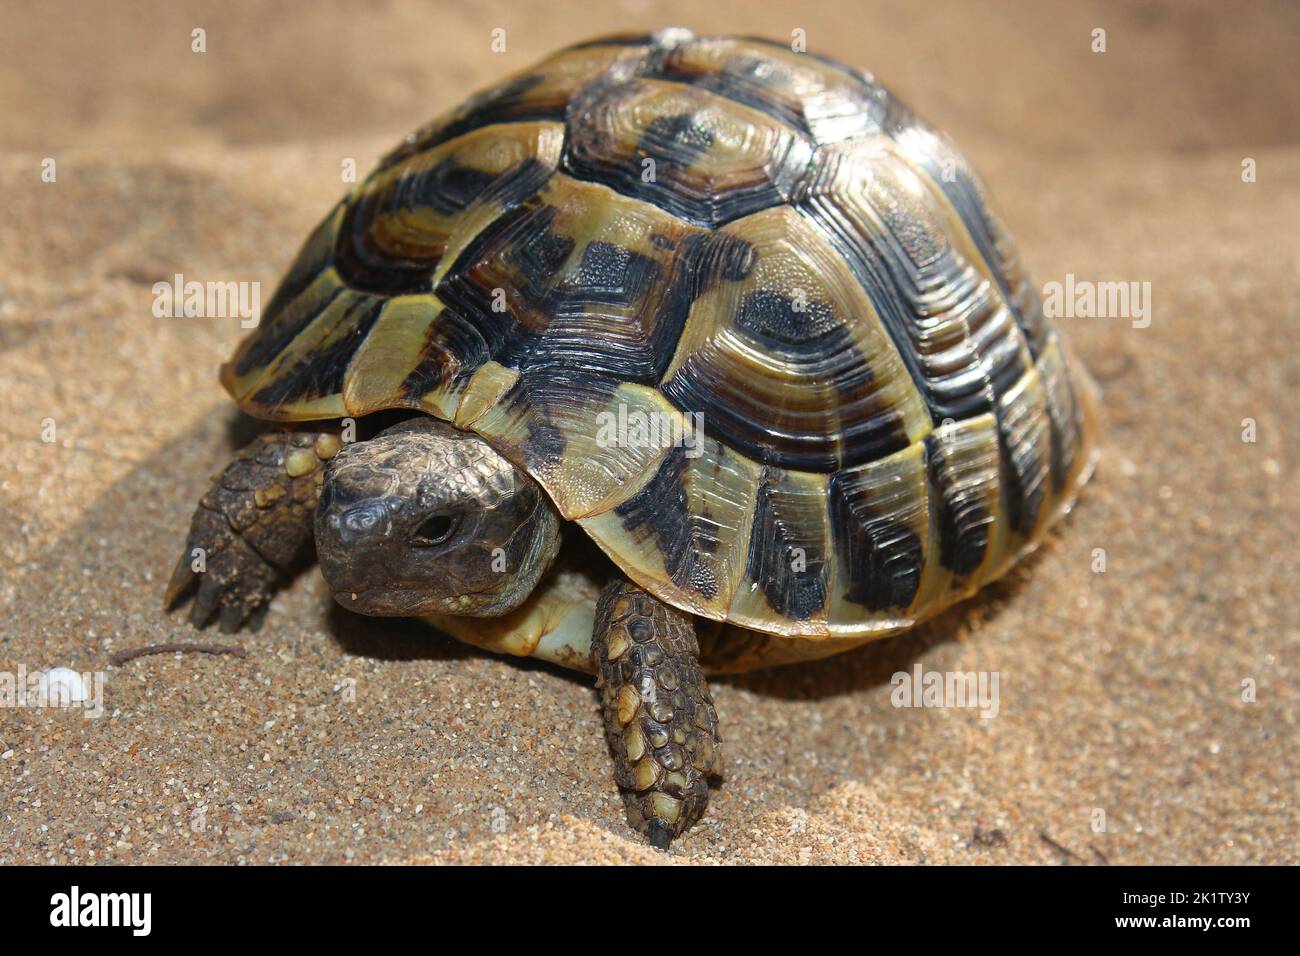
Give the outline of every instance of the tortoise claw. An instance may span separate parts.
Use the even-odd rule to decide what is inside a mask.
[[[255,612],[268,603],[279,581],[279,572],[254,549],[240,539],[231,538],[209,556],[206,570],[196,574],[186,566],[186,572],[199,581],[189,617],[190,625],[200,629],[208,625],[216,614],[221,632],[234,633],[255,617]],[[191,583],[187,582],[176,593],[179,597]]]
[[[164,595],[165,608],[171,609],[198,585],[188,620],[196,629],[206,626],[216,614],[222,631],[228,633],[260,623],[262,613],[297,554],[311,537],[312,518],[325,462],[338,443],[323,440],[334,436],[312,432],[277,432],[261,436],[238,453],[201,500],[194,513],[184,551],[171,576]],[[194,563],[201,555],[203,562],[196,572]]]
[[[662,851],[668,851],[674,836],[671,828],[663,821],[659,819],[651,819],[647,825],[645,835],[652,846]]]
[[[230,527],[225,517],[201,506],[196,513],[184,551],[171,576],[164,596],[165,606],[170,609],[192,591],[196,592],[189,616],[190,625],[200,629],[205,627],[218,612],[221,631],[229,633],[239,630],[258,608],[268,602],[279,580],[280,572]],[[201,550],[206,557],[206,565],[196,572],[192,564],[196,550]]]
[[[197,577],[191,567],[192,563],[187,550],[179,559],[169,579],[164,596],[164,610],[171,610],[192,588]]]
[[[238,603],[231,602],[222,604],[219,620],[219,627],[221,632],[229,634],[238,631],[245,622],[251,615],[252,610]]]
[[[212,577],[204,575],[201,579],[191,610],[189,619],[192,626],[201,629],[207,624],[217,607],[221,596],[219,586]]]

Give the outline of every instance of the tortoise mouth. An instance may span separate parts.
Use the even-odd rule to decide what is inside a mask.
[[[414,588],[392,587],[361,587],[333,590],[334,600],[348,610],[370,616],[395,617],[410,616],[447,610],[434,598]]]

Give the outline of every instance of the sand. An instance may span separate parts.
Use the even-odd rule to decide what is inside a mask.
[[[0,708],[0,859],[4,862],[658,862],[664,859],[625,827],[588,678],[538,664],[491,657],[412,624],[349,618],[309,570],[274,601],[261,633],[239,637],[248,657],[165,655],[109,666],[112,652],[162,641],[221,640],[160,611],[160,593],[199,494],[248,431],[220,390],[215,371],[243,333],[234,319],[156,319],[151,284],[171,276],[274,284],[308,230],[341,192],[340,163],[352,157],[363,170],[404,132],[481,85],[588,33],[678,23],[705,32],[806,32],[811,46],[867,67],[955,137],[990,183],[1035,278],[1150,282],[1150,327],[1121,318],[1062,318],[1060,326],[1105,387],[1105,458],[1075,513],[1020,572],[918,632],[820,663],[714,682],[730,771],[705,820],[674,846],[671,861],[855,863],[1297,863],[1298,430],[1292,407],[1300,384],[1300,102],[1292,95],[1299,10],[1277,2],[1234,12],[1209,3],[1079,4],[1045,13],[1035,4],[800,3],[799,9],[720,3],[430,5],[7,6],[0,42],[0,552],[0,674],[59,666],[106,674],[101,719],[67,710]],[[891,674],[921,664],[926,670],[997,672],[1000,712],[891,707]],[[488,53],[489,30],[507,29],[507,52]],[[193,28],[205,28],[208,53],[189,52]],[[1095,27],[1107,29],[1107,53],[1088,51]],[[1241,181],[1243,158],[1256,160],[1257,182]],[[43,159],[56,160],[57,182],[41,182]]]

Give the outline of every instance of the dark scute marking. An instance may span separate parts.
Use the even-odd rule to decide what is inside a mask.
[[[374,217],[392,212],[379,204],[391,196],[363,194],[348,210],[340,230],[336,251],[337,268],[341,277],[350,287],[377,294],[392,296],[430,291],[432,277],[441,259],[407,259],[373,248],[372,227]],[[427,186],[422,183],[418,193],[399,197],[404,208],[417,208],[421,201],[447,215],[462,211],[476,201],[498,203],[506,212],[515,209],[536,194],[550,176],[550,169],[530,157],[499,176],[468,169],[450,160],[438,166],[446,171],[420,178],[431,180]]]
[[[321,314],[344,290],[340,287],[334,289],[316,311],[304,312],[295,322],[279,322],[273,325],[264,320],[262,327],[249,350],[237,364],[236,369],[241,376],[252,370],[266,365],[286,349],[295,338]]]
[[[364,195],[345,212],[336,251],[336,267],[343,281],[352,288],[376,294],[393,296],[416,292],[429,291],[431,275],[437,263],[415,262],[386,255],[371,248],[370,231],[371,216],[376,213],[374,196]]]
[[[1049,456],[1049,474],[1053,489],[1057,494],[1063,490],[1074,455],[1074,450],[1070,445],[1058,421],[1054,417],[1050,419],[1049,430],[1050,449]]]
[[[503,211],[514,209],[528,200],[547,184],[554,169],[534,157],[528,157],[495,178],[487,186],[478,197],[479,201],[497,204]]]
[[[546,286],[570,255],[575,244],[573,238],[542,232],[527,241],[522,242],[507,252],[506,261],[518,269],[530,300],[540,303],[544,300]]]
[[[1069,368],[1062,354],[1057,372],[1057,389],[1046,390],[1047,406],[1050,428],[1050,452],[1049,471],[1054,491],[1059,494],[1064,488],[1079,450],[1082,437],[1078,400]]]
[[[923,563],[923,548],[920,538],[908,524],[875,511],[855,484],[855,476],[850,472],[839,472],[830,479],[830,511],[841,571],[846,582],[844,599],[872,611],[909,607],[914,600],[920,585]]]
[[[1042,481],[1033,479],[1038,475],[1041,464],[1038,451],[1030,443],[1024,443],[1020,449],[1012,449],[1007,439],[1007,429],[1001,429],[1001,439],[999,443],[1003,489],[1010,528],[1018,534],[1027,535],[1036,524],[1045,491]]]
[[[384,305],[382,300],[366,297],[357,301],[338,322],[353,324],[348,333],[327,345],[312,352],[298,365],[280,374],[254,395],[252,401],[257,405],[276,406],[301,400],[336,394],[342,390],[344,376],[350,360],[370,332]]]
[[[801,471],[825,473],[871,461],[902,450],[909,444],[903,416],[897,409],[866,415],[857,421],[824,420],[825,428],[816,434],[785,435],[774,431],[769,410],[752,408],[740,410],[720,401],[715,384],[685,367],[660,387],[664,396],[681,411],[701,414],[705,434],[755,461]]]
[[[402,396],[418,398],[439,387],[452,383],[461,384],[492,357],[494,344],[499,348],[500,343],[489,342],[479,325],[449,308],[444,308],[427,330],[419,362],[402,383],[399,391]]]
[[[686,263],[692,271],[688,279],[697,287],[697,296],[708,288],[716,280],[732,282],[742,281],[749,276],[755,264],[757,256],[751,243],[739,237],[721,233],[703,235],[695,234],[690,238],[693,243]]]
[[[682,83],[705,90],[760,112],[820,144],[878,132],[885,113],[887,94],[841,65],[833,64],[834,68],[845,73],[840,82],[832,78],[811,85],[795,79],[792,66],[781,58],[735,46],[719,65],[707,66],[674,56],[671,50],[662,56],[651,57],[643,74],[650,78]]]
[[[925,445],[929,485],[934,491],[933,499],[940,537],[940,564],[960,577],[965,577],[979,567],[986,555],[993,516],[982,498],[961,498],[958,489],[952,487],[944,470],[946,464],[941,444],[933,433],[925,438]]]
[[[441,215],[450,215],[464,210],[473,202],[498,178],[496,174],[466,166],[449,157],[438,164],[419,177],[419,187],[409,196],[416,206],[426,205]]]
[[[713,228],[788,201],[797,191],[812,161],[813,145],[794,128],[786,128],[789,138],[758,166],[744,171],[735,185],[725,189],[702,171],[691,169],[696,159],[715,144],[715,133],[707,126],[707,112],[655,118],[644,129],[631,155],[615,131],[598,125],[598,117],[617,106],[617,99],[626,92],[618,80],[607,75],[590,84],[571,99],[567,113],[568,129],[560,168],[577,179],[602,184],[630,198],[651,203],[692,225]],[[659,171],[650,182],[643,179],[642,159],[654,157]]]
[[[685,240],[677,258],[674,276],[660,303],[655,346],[655,365],[652,383],[659,384],[674,355],[693,302],[721,281],[734,282],[743,281],[752,270],[756,257],[751,243],[724,233],[692,233]]]
[[[679,115],[658,117],[648,124],[639,143],[639,149],[658,161],[689,166],[700,156],[707,152],[714,140],[714,135],[694,114],[684,113]]]
[[[673,357],[693,301],[721,280],[738,281],[747,275],[753,264],[752,246],[745,241],[717,233],[695,233],[684,238],[671,260],[671,276],[662,276],[660,262],[607,242],[591,242],[585,247],[575,280],[551,287],[545,301],[537,305],[553,316],[545,334],[523,359],[523,368],[534,370],[558,367],[572,367],[610,376],[624,382],[657,386]]]
[[[826,601],[825,556],[820,535],[815,541],[806,534],[811,529],[822,529],[820,515],[811,514],[810,504],[779,488],[771,471],[765,468],[760,483],[747,562],[747,577],[758,584],[769,606],[778,614],[794,620],[806,620],[822,608]],[[794,570],[797,548],[803,549],[803,570]]]
[[[565,48],[566,51],[575,51],[607,46],[641,46],[650,45],[653,41],[653,35],[645,33],[628,33],[600,37],[595,39],[578,43]]]
[[[547,471],[559,466],[566,453],[567,443],[563,421],[579,416],[588,421],[594,416],[595,410],[607,407],[616,393],[620,383],[613,378],[577,368],[550,368],[538,370],[526,370],[504,398],[502,403],[512,414],[526,416],[528,433],[521,448],[531,472]]]
[[[1070,475],[1070,468],[1074,463],[1073,432],[1066,432],[1067,424],[1057,419],[1049,402],[1048,409],[1048,476],[1052,483],[1052,491],[1059,493],[1065,486],[1065,481]]]
[[[710,600],[717,596],[719,587],[714,564],[700,557],[716,555],[721,547],[712,523],[697,521],[690,511],[684,480],[690,463],[683,448],[676,448],[666,458],[650,481],[637,493],[614,509],[629,534],[636,538],[653,537],[673,582],[679,587]]]
[[[989,379],[994,395],[999,399],[1019,381],[1027,370],[1016,338],[1009,337],[1002,340],[985,355],[992,370]]]
[[[569,326],[561,316],[552,322],[547,331],[522,360],[521,368],[530,371],[566,368],[581,369],[638,384],[651,384],[654,378],[653,347],[646,342],[630,337],[594,334],[591,329],[582,325]]]
[[[527,74],[477,94],[469,99],[455,117],[442,126],[425,131],[410,142],[403,143],[384,157],[378,166],[379,170],[388,169],[413,155],[433,148],[480,127],[500,122],[541,121],[563,119],[564,108],[545,109],[528,102],[527,94],[546,80],[541,74]]]
[[[824,473],[869,461],[906,448],[910,442],[902,413],[896,408],[872,407],[869,398],[874,371],[853,345],[850,331],[827,303],[805,302],[800,310],[789,296],[768,289],[749,292],[741,303],[734,325],[764,351],[782,356],[801,369],[809,381],[831,381],[839,394],[837,410],[827,409],[814,426],[782,424],[773,418],[780,413],[750,400],[747,387],[725,380],[721,392],[715,368],[687,362],[669,379],[660,383],[661,392],[680,410],[702,414],[706,434],[754,460],[791,469]],[[733,276],[740,279],[752,263],[747,246],[742,257],[732,252],[733,265],[748,260]],[[850,406],[856,411],[842,414]]]
[[[937,425],[947,419],[959,421],[992,411],[999,396],[1018,381],[1024,369],[1015,341],[1004,342],[988,361],[993,370],[993,379],[986,375],[980,364],[972,363],[967,374],[937,376],[924,366],[924,358],[917,344],[921,324],[929,317],[913,314],[900,290],[908,287],[907,266],[901,257],[862,239],[855,229],[836,212],[833,206],[815,196],[800,205],[801,210],[843,258],[861,288],[869,298],[925,402],[933,423]]]
[[[745,54],[737,54],[729,58],[720,72],[697,72],[673,66],[671,60],[661,69],[655,70],[652,75],[698,87],[763,113],[807,135],[811,135],[812,131],[804,116],[803,111],[784,101],[779,89],[772,89],[779,81],[787,78],[785,71],[772,60]]]
[[[832,308],[824,302],[809,302],[797,310],[791,297],[768,290],[756,290],[746,295],[736,320],[736,327],[768,346],[788,352],[802,349],[834,331],[840,331],[847,343],[847,335],[836,322]]]
[[[479,233],[464,249],[438,287],[439,297],[446,301],[455,301],[458,297],[469,296],[472,309],[491,309],[491,289],[477,289],[471,277],[476,268],[491,260],[499,260],[516,271],[519,281],[515,289],[530,305],[546,305],[548,285],[573,250],[574,240],[551,232],[558,210],[537,199],[508,212]]]
[[[658,266],[654,260],[617,245],[601,241],[592,241],[585,247],[579,268],[577,287],[565,291],[565,307],[590,304],[601,304],[624,307],[631,306],[643,298],[658,274]]]
[[[518,368],[540,340],[544,329],[534,329],[509,312],[494,311],[494,289],[508,283],[507,293],[514,293],[529,311],[548,316],[554,311],[548,291],[552,279],[572,251],[573,240],[550,233],[557,210],[531,200],[509,211],[477,235],[464,249],[437,287],[437,296],[476,326],[488,346],[490,358],[509,368]],[[475,275],[488,264],[506,269],[509,274]]]
[[[653,259],[612,243],[594,240],[585,246],[576,274],[551,289],[547,305],[552,318],[545,334],[525,360],[524,368],[573,367],[631,382],[654,384],[661,338],[673,331],[661,327],[659,303],[649,296],[660,275],[660,265]]]
[[[308,287],[329,263],[331,245],[326,238],[331,228],[333,220],[342,201],[330,210],[305,241],[291,266],[284,276],[263,313],[263,322],[271,322],[279,311]]]
[[[284,309],[311,285],[330,261],[325,235],[337,210],[337,205],[316,228],[306,241],[263,312],[257,337],[249,349],[236,364],[235,370],[241,377],[255,368],[266,365],[290,343],[319,313],[307,313],[294,323],[284,324],[278,320]],[[326,251],[323,255],[315,249],[319,244],[325,245]]]
[[[749,405],[741,408],[732,395],[721,396],[710,371],[687,365],[661,384],[661,392],[677,409],[702,415],[705,434],[755,461],[795,470],[825,473],[875,460],[903,449],[910,443],[902,413],[898,409],[874,410],[855,419],[841,414],[821,419],[822,428],[815,433],[788,435],[774,430],[771,409]],[[834,355],[849,356],[853,351],[842,328],[823,338],[783,349],[793,360],[802,353],[813,356]],[[836,388],[851,401],[854,392],[869,387],[873,375],[864,361],[847,359],[855,373],[836,379]]]
[[[979,189],[967,168],[957,166],[955,176],[933,156],[919,163],[930,178],[944,193],[954,207],[990,271],[1028,345],[1032,358],[1036,361],[1046,343],[1047,329],[1038,292],[1023,274],[1018,287],[1013,288],[1006,267],[1006,261],[998,246],[997,234],[999,230],[981,197]]]
[[[565,103],[550,108],[505,102],[486,106],[452,122],[422,149],[430,149],[485,126],[501,123],[549,122],[562,122],[565,114]]]
[[[537,470],[547,470],[555,468],[563,459],[567,446],[567,440],[563,432],[546,419],[530,422],[528,436],[523,445],[523,452],[527,461]]]

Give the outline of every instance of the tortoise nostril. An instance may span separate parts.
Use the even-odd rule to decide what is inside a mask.
[[[351,507],[340,516],[333,516],[331,522],[343,542],[350,543],[360,538],[387,533],[388,519],[388,509],[382,501],[371,501]]]

